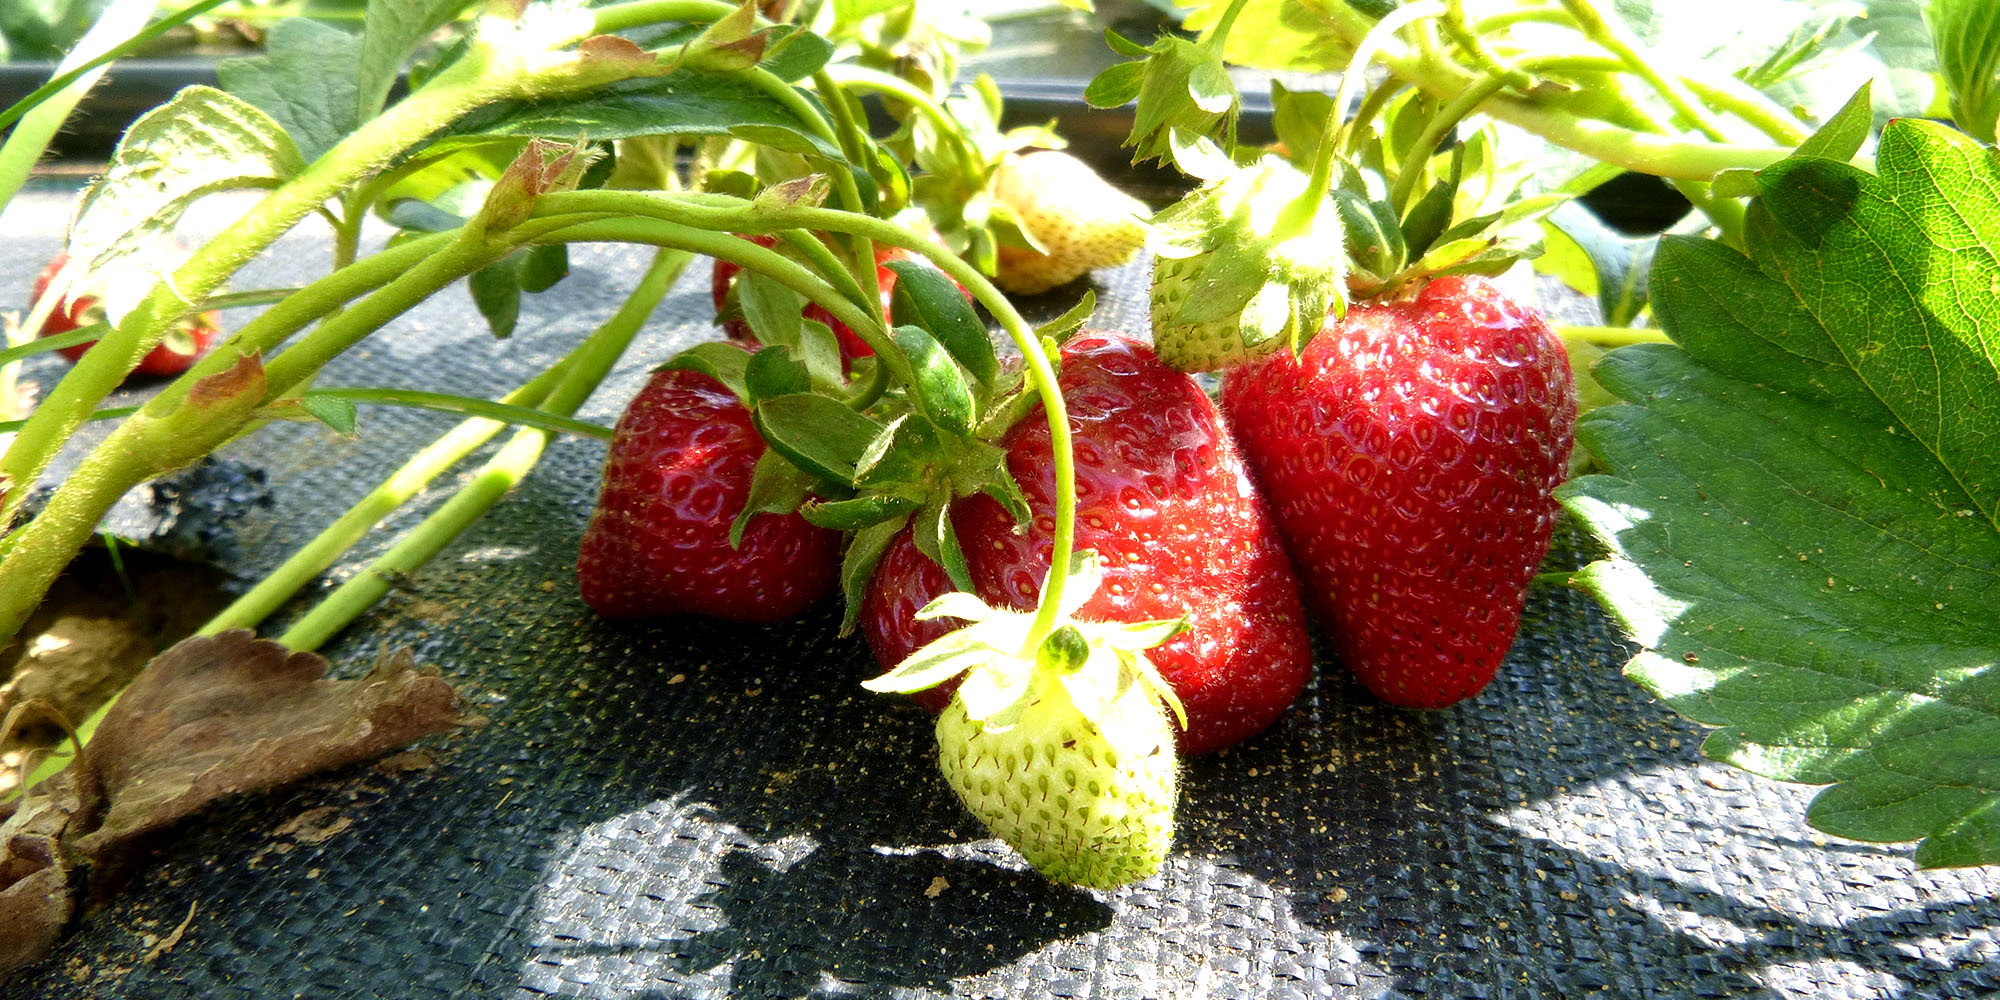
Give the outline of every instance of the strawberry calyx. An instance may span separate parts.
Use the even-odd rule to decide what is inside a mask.
[[[1151,295],[1154,340],[1161,359],[1183,372],[1225,368],[1285,348],[1296,354],[1330,314],[1344,314],[1346,258],[1341,215],[1321,210],[1326,198],[1324,177],[1309,177],[1277,155],[1268,155],[1241,167],[1204,140],[1194,140],[1183,155],[1208,180],[1200,189],[1156,215],[1150,244],[1156,256]]]
[[[952,592],[934,599],[915,615],[921,621],[952,617],[968,624],[918,650],[889,672],[862,682],[866,689],[880,693],[915,693],[958,679],[957,695],[970,719],[996,730],[1016,724],[1036,679],[1046,677],[1061,683],[1085,718],[1100,718],[1132,685],[1142,686],[1148,698],[1186,727],[1186,715],[1178,696],[1143,653],[1187,629],[1187,619],[1125,623],[1078,621],[1074,616],[1103,583],[1103,564],[1093,550],[1076,553],[1070,563],[1055,630],[1038,638],[1033,635],[1034,613],[992,607],[969,592]]]
[[[1183,160],[1183,145],[1174,141],[1174,133],[1215,138],[1225,148],[1234,148],[1241,99],[1223,61],[1229,32],[1246,0],[1233,0],[1213,28],[1196,40],[1166,33],[1145,47],[1107,28],[1105,41],[1119,54],[1136,57],[1134,61],[1117,64],[1099,73],[1086,88],[1085,99],[1096,108],[1112,108],[1136,101],[1133,125],[1123,145],[1134,150],[1133,164],[1156,160],[1163,165],[1172,161],[1185,172],[1192,172]]]

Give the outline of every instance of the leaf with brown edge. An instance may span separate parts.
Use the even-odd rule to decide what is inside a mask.
[[[272,788],[320,771],[357,763],[466,722],[454,709],[455,691],[433,671],[417,671],[407,650],[386,656],[364,677],[348,680],[325,679],[326,660],[314,653],[293,651],[241,629],[184,640],[156,658],[110,710],[72,768],[86,813],[102,820],[64,843],[78,855],[102,866],[131,838],[183,819],[222,797]]]

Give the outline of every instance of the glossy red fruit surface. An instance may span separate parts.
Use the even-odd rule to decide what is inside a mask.
[[[218,313],[210,311],[189,316],[175,325],[133,370],[136,374],[160,377],[179,375],[187,370],[222,337]],[[66,299],[53,310],[39,332],[39,337],[50,337],[70,332],[103,320],[96,297],[84,294]],[[41,272],[32,290],[31,301],[39,300],[67,261],[67,256],[59,253]],[[96,341],[61,348],[57,352],[73,362],[79,359]]]
[[[1190,629],[1148,653],[1188,709],[1189,727],[1180,739],[1183,752],[1200,753],[1231,745],[1267,727],[1290,705],[1310,675],[1311,657],[1297,583],[1272,520],[1214,406],[1195,381],[1161,363],[1147,345],[1111,334],[1082,334],[1063,345],[1060,384],[1070,412],[1077,480],[1077,549],[1096,549],[1106,565],[1104,584],[1077,614],[1082,619],[1129,622],[1190,616]],[[1055,494],[1048,425],[1039,406],[1001,438],[1033,515],[1030,530],[1020,532],[1002,506],[981,494],[958,502],[952,516],[979,595],[991,603],[1032,608],[1048,566]],[[914,609],[945,588],[943,572],[901,542],[886,560],[872,583],[862,619],[878,659],[886,668],[918,647],[935,623],[916,631],[900,609]]]
[[[837,577],[841,543],[840,533],[812,526],[797,515],[758,514],[749,522],[739,549],[730,547],[730,526],[748,498],[754,467],[765,446],[745,409],[730,391],[708,376],[686,371],[655,372],[618,421],[606,463],[600,497],[579,546],[578,577],[584,600],[602,616],[623,617],[694,614],[745,622],[768,622],[788,617],[820,601],[832,591]]]
[[[1307,582],[1309,600],[1328,628],[1342,660],[1372,692],[1394,705],[1443,708],[1479,692],[1493,677],[1514,639],[1529,582],[1546,554],[1559,511],[1551,492],[1564,477],[1572,443],[1577,398],[1563,346],[1537,312],[1513,302],[1483,278],[1448,277],[1434,280],[1411,299],[1358,306],[1319,333],[1298,361],[1285,353],[1233,370],[1224,381],[1223,407],[1283,526],[1289,548]]]

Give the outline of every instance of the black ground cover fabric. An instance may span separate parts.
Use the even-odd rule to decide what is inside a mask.
[[[444,670],[492,725],[426,744],[423,755],[326,775],[284,792],[233,802],[176,829],[122,894],[85,918],[45,961],[0,984],[3,998],[529,997],[624,998],[961,997],[1038,998],[1541,997],[1974,998],[2000,991],[2000,877],[1988,870],[1917,873],[1907,849],[1826,841],[1801,820],[1811,790],[1759,780],[1699,758],[1699,734],[1618,674],[1629,651],[1586,597],[1552,588],[1534,594],[1520,641],[1489,691],[1448,712],[1411,714],[1378,705],[1322,653],[1317,680],[1274,729],[1229,753],[1188,762],[1178,844],[1163,874],[1130,889],[1101,895],[1050,886],[963,816],[935,774],[927,714],[857,686],[874,665],[860,640],[836,638],[833,606],[772,628],[683,620],[624,625],[596,620],[575,595],[572,565],[604,446],[565,437],[520,491],[325,651],[351,673],[398,644]],[[638,249],[577,248],[570,278],[527,302],[513,340],[492,341],[461,287],[434,299],[333,367],[321,385],[402,385],[492,396],[519,383],[610,314],[645,262]],[[228,451],[266,479],[216,512],[190,503],[175,537],[226,548],[229,567],[250,578],[274,565],[453,419],[435,414],[371,407],[355,440],[310,425],[276,425]],[[679,347],[712,336],[705,265],[693,267],[583,417],[609,423],[655,362]],[[21,303],[41,252],[54,250],[70,192],[38,188],[9,207],[3,302]],[[239,287],[287,283],[325,266],[324,240],[304,233],[259,260]],[[1142,330],[1142,270],[1102,275],[1100,325]],[[113,522],[144,534],[173,519],[138,497]],[[1588,559],[1575,532],[1563,533],[1551,569]],[[334,570],[343,579],[386,544],[375,539]],[[437,489],[390,527],[407,527],[443,494]],[[219,226],[243,203],[225,200],[202,221]],[[61,363],[43,359],[29,373],[52,381]],[[1049,314],[1068,304],[1059,294],[1030,304]]]

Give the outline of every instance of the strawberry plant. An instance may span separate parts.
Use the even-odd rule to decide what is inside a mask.
[[[911,3],[374,1],[357,34],[301,18],[273,27],[268,48],[134,121],[104,173],[81,194],[62,267],[36,296],[22,329],[38,331],[70,295],[97,297],[104,323],[7,349],[0,362],[95,341],[13,432],[0,464],[0,636],[12,637],[120,495],[276,420],[315,420],[360,434],[360,404],[431,406],[467,417],[200,631],[234,649],[392,511],[509,424],[518,429],[473,477],[369,567],[290,620],[277,642],[307,652],[340,632],[528,475],[554,432],[612,439],[598,513],[580,541],[580,589],[605,614],[701,613],[765,622],[837,589],[885,662],[876,691],[932,693],[941,770],[968,810],[1050,877],[1106,889],[1155,873],[1171,849],[1178,755],[1245,739],[1278,717],[1307,678],[1302,607],[1316,607],[1344,666],[1392,703],[1438,709],[1479,693],[1506,652],[1563,502],[1610,555],[1566,580],[1595,594],[1643,647],[1631,675],[1714,732],[1710,754],[1779,778],[1827,784],[1808,819],[1843,836],[1913,841],[1924,865],[2000,862],[1991,626],[2000,555],[1993,487],[1995,220],[1992,132],[1997,27],[1978,2],[1890,3],[1866,26],[1835,5],[1765,0],[1782,30],[1699,3],[1241,0],[1194,5],[1179,35],[1145,45],[1109,34],[1118,63],[1089,86],[1094,105],[1135,105],[1128,148],[1185,174],[1193,192],[1156,216],[1087,169],[1046,126],[1006,129],[992,80],[957,81],[958,56],[980,32]],[[525,297],[564,281],[578,241],[654,247],[655,260],[615,314],[548,370],[497,400],[317,383],[323,367],[461,279],[498,338],[513,332]],[[615,430],[573,419],[691,258],[710,257],[725,340],[666,357]],[[1152,352],[1133,331],[1071,339],[1092,303],[1036,330],[1006,296],[1064,289],[1151,247]],[[1622,170],[1663,177],[1699,212],[1658,246],[1608,238],[1564,204]],[[9,113],[0,195],[16,187],[98,54],[141,31],[151,5],[123,1],[65,76]],[[262,307],[130,412],[103,407],[129,374],[208,309]],[[1606,303],[1605,326],[1552,331],[1501,286],[1548,238],[1564,249],[1543,266]],[[331,227],[329,268],[299,288],[223,292],[238,268],[311,217]],[[1332,93],[1272,87],[1275,145],[1246,146],[1233,68],[1339,73]],[[251,207],[202,246],[181,246],[175,229],[201,199],[221,190],[261,191]],[[24,504],[85,420],[122,421],[64,472],[31,518]],[[1565,485],[1573,426],[1599,472]],[[1186,372],[1223,370],[1223,421]],[[1747,24],[1689,55],[1689,25]],[[1935,125],[1880,118],[1956,111],[1970,135]],[[862,96],[878,99],[891,127],[872,135]],[[364,253],[371,218],[399,233]],[[29,778],[61,786],[59,754]],[[1276,533],[1307,580],[1303,603]]]

